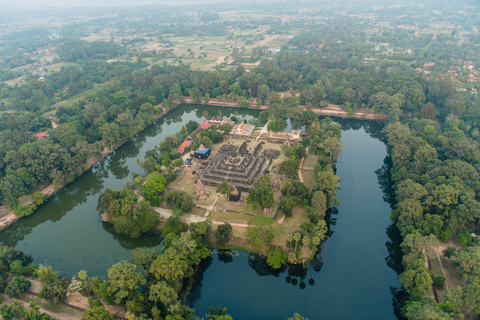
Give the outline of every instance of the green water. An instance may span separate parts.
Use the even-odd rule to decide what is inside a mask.
[[[396,319],[394,301],[398,296],[395,289],[399,287],[396,271],[401,271],[397,234],[389,221],[390,207],[388,203],[390,196],[386,147],[383,141],[382,124],[375,122],[336,119],[342,126],[342,142],[346,146],[337,164],[337,174],[342,180],[338,195],[341,205],[328,215],[331,231],[330,238],[323,243],[317,257],[305,268],[297,266],[278,271],[272,270],[257,255],[238,250],[220,254],[216,252],[203,262],[194,289],[186,298],[199,315],[204,315],[210,306],[226,305],[235,319],[285,319],[297,312],[310,319]],[[225,117],[237,111],[248,119],[258,115],[258,111],[196,106],[181,106],[144,131],[51,198],[34,215],[20,220],[0,234],[0,241],[33,256],[35,263],[48,264],[65,276],[70,277],[83,268],[91,276],[105,276],[108,268],[121,260],[129,259],[129,250],[141,246],[153,247],[160,245],[162,239],[157,235],[147,235],[135,240],[116,235],[111,228],[103,225],[96,209],[99,192],[106,188],[119,189],[124,185],[124,178],[131,178],[133,172],[144,173],[136,164],[136,158],[143,159],[145,152],[151,149],[167,135],[175,133],[189,120],[201,121],[204,109],[213,117],[219,109]]]
[[[125,185],[124,178],[132,179],[132,172],[143,174],[143,170],[136,164],[136,159],[143,159],[146,151],[151,150],[168,135],[177,133],[189,120],[202,121],[202,113],[207,110],[210,116],[216,116],[218,111],[229,118],[236,111],[247,120],[259,115],[257,110],[240,110],[236,109],[185,105],[174,110],[119,148],[111,155],[103,159],[90,170],[54,195],[31,216],[21,219],[0,234],[0,240],[4,245],[13,246],[34,258],[34,262],[50,265],[62,275],[70,277],[83,268],[91,276],[106,276],[108,267],[122,260],[128,260],[132,249],[143,246],[154,247],[160,245],[162,239],[157,235],[145,235],[137,239],[116,235],[112,227],[103,225],[96,207],[100,191],[106,188],[119,189]]]
[[[342,143],[346,146],[337,163],[337,174],[341,179],[341,188],[337,195],[341,205],[330,215],[331,231],[330,238],[322,244],[320,254],[305,268],[299,266],[279,271],[272,270],[256,255],[237,250],[226,254],[215,254],[205,263],[204,272],[200,275],[189,301],[199,315],[207,314],[209,306],[227,306],[230,314],[236,319],[286,319],[296,312],[310,319],[397,319],[392,299],[397,298],[394,287],[400,287],[397,278],[397,273],[388,266],[400,269],[398,245],[395,229],[390,226],[390,219],[388,165],[383,163],[387,155],[382,133],[382,124],[355,120],[337,120],[342,126]]]

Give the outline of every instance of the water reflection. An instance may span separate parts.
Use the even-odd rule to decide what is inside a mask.
[[[102,225],[99,213],[96,209],[99,193],[106,188],[119,189],[125,185],[125,179],[133,179],[133,171],[143,175],[144,171],[136,163],[137,158],[142,160],[146,152],[154,148],[167,135],[177,133],[189,120],[202,121],[205,109],[212,115],[220,111],[226,116],[234,113],[237,109],[188,105],[184,105],[173,110],[105,158],[80,177],[53,196],[30,217],[23,218],[0,234],[0,242],[17,248],[32,256],[35,263],[49,264],[63,276],[70,277],[81,269],[87,270],[90,276],[105,276],[108,268],[121,260],[129,259],[131,249],[142,246],[158,246],[162,240],[158,235],[148,234],[136,239],[131,239],[117,235],[112,227]],[[249,119],[259,114],[259,110],[247,110],[244,114]]]

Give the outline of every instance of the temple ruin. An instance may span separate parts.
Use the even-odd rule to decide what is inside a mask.
[[[207,167],[204,169],[199,178],[206,185],[215,186],[224,180],[228,181],[237,188],[241,188],[243,190],[250,190],[254,188],[253,184],[254,178],[260,179],[266,172],[272,160],[262,156],[255,156],[248,154],[239,154],[235,151],[229,152],[224,152],[220,151],[209,163]]]

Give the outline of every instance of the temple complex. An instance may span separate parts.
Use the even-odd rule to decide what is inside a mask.
[[[236,151],[227,152],[220,150],[210,162],[206,168],[204,169],[199,178],[206,185],[215,186],[225,180],[229,182],[237,188],[241,188],[243,190],[250,190],[254,188],[253,184],[254,178],[260,179],[266,172],[270,164],[271,160],[267,157],[250,155],[251,154],[242,154],[238,155]]]

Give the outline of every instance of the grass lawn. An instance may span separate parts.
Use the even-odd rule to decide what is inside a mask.
[[[208,217],[209,220],[221,221],[231,223],[247,224],[248,222],[252,217],[247,215],[239,214],[232,212],[230,212],[212,211]]]
[[[298,231],[300,225],[303,223],[308,221],[306,214],[305,206],[301,205],[294,208],[291,217],[285,217],[285,218],[281,225],[286,234],[290,234],[295,232]]]
[[[192,210],[191,214],[194,215],[201,216],[203,217],[206,211],[207,210],[200,208],[196,207]]]
[[[301,172],[304,182],[307,187],[307,188],[311,189],[314,187],[315,183],[315,175],[313,171],[311,171],[301,170]]]
[[[237,212],[247,213],[253,215],[261,215],[263,214],[261,209],[258,205],[256,209],[252,209],[252,206],[246,203],[246,199],[248,195],[248,192],[242,192],[242,200],[238,202],[231,202],[226,200],[225,196],[220,196],[219,200],[218,200],[216,205],[218,209],[223,210],[221,209],[231,210]]]

